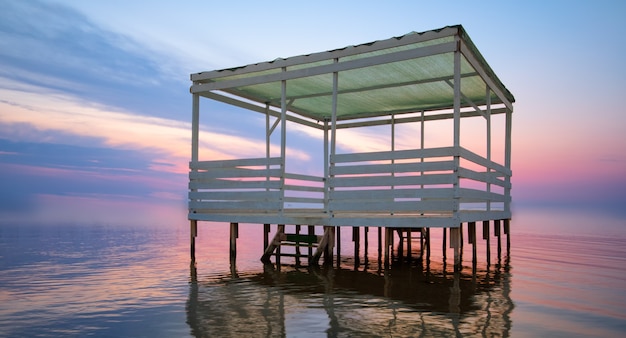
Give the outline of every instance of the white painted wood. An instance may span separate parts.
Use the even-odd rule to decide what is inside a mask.
[[[454,202],[451,198],[450,200],[441,200],[435,201],[431,200],[425,201],[337,201],[331,200],[330,208],[333,213],[342,212],[358,212],[365,213],[398,212],[420,214],[426,212],[443,212],[451,210]]]
[[[318,176],[307,175],[290,173],[285,173],[285,178],[289,179],[293,179],[297,180],[315,182],[323,182],[325,178]]]
[[[240,209],[272,211],[276,212],[282,208],[282,201],[228,201],[227,202],[221,201],[190,201],[189,204],[190,209],[217,210],[225,210],[232,209],[233,211],[237,211]]]
[[[481,66],[481,62],[479,62],[464,41],[461,41],[461,51],[465,58],[479,74],[483,80],[496,95],[506,106],[508,109],[512,110],[513,108],[512,104],[504,94],[504,90],[491,79],[487,74],[486,70]]]
[[[294,191],[316,192],[323,193],[325,188],[321,187],[316,187],[310,186],[298,185],[286,184],[284,187],[285,190]]]
[[[394,152],[386,151],[362,153],[342,154],[331,155],[331,162],[338,163],[354,162],[375,161],[410,159],[417,159],[422,157],[426,158],[433,157],[448,157],[457,155],[459,151],[452,147],[443,147],[439,148],[428,148],[424,149],[400,150]]]
[[[251,158],[239,159],[227,160],[205,161],[200,161],[190,162],[190,168],[198,170],[206,170],[214,168],[231,168],[249,166],[247,167],[252,167],[256,166],[260,167],[264,167],[268,164],[273,166],[281,164],[281,157],[268,158],[262,157],[264,158]]]
[[[412,173],[434,171],[443,171],[454,170],[454,161],[448,161],[427,162],[407,163],[384,164],[356,165],[334,166],[330,172],[334,175],[347,175],[370,174],[395,173]],[[421,161],[424,158],[420,158]]]
[[[273,82],[289,80],[355,69],[401,61],[411,59],[452,52],[456,49],[456,42],[448,42],[439,44],[426,46],[414,49],[403,50],[381,55],[366,57],[325,65],[300,68],[294,70],[235,79],[195,84],[190,89],[191,93],[196,94],[210,91],[227,89]]]
[[[458,168],[458,174],[460,178],[466,178],[485,183],[489,183],[503,187],[507,187],[511,185],[504,180],[498,179],[497,173],[491,172],[477,172],[469,169],[463,168]]]
[[[282,173],[281,169],[252,169],[230,168],[216,168],[209,171],[195,172],[190,172],[189,178],[193,180],[204,180],[222,178],[255,178],[280,177],[281,173]]]
[[[454,184],[455,179],[455,175],[451,174],[426,174],[428,175],[412,176],[402,176],[398,177],[384,176],[356,177],[334,177],[329,179],[331,188],[342,188],[349,187],[356,188],[361,187],[384,186],[402,186],[427,185]]]
[[[500,173],[503,175],[510,176],[512,171],[508,168],[502,165],[486,159],[485,158],[470,151],[464,148],[459,149],[460,156],[464,159],[482,166],[491,169]]]
[[[214,191],[190,192],[188,196],[190,200],[205,201],[210,201],[243,200],[251,201],[266,200],[279,200],[281,195],[279,190],[275,190],[273,191]]]
[[[283,186],[280,181],[246,181],[224,180],[212,180],[208,181],[193,181],[189,182],[189,188],[192,189],[281,189]]]
[[[397,188],[395,189],[367,189],[334,191],[330,194],[331,200],[350,200],[354,201],[373,200],[409,199],[431,198],[450,199],[454,197],[452,188],[429,188],[425,189],[419,188]]]

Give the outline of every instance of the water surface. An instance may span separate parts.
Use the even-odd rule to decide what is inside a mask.
[[[361,244],[359,265],[355,264],[351,228],[342,229],[341,262],[339,266],[314,268],[295,266],[293,258],[283,258],[280,265],[263,265],[259,260],[262,250],[262,226],[240,224],[236,265],[230,265],[228,246],[228,224],[201,223],[197,240],[197,265],[189,266],[189,238],[187,221],[157,229],[143,226],[49,225],[30,226],[2,224],[0,228],[0,336],[13,337],[36,336],[134,336],[138,337],[289,336],[307,337],[332,336],[575,336],[620,337],[626,330],[626,238],[620,230],[626,223],[621,219],[597,217],[576,217],[560,213],[527,210],[516,212],[511,223],[510,252],[506,251],[506,235],[500,239],[501,257],[497,256],[498,238],[491,233],[490,265],[486,264],[486,243],[478,230],[477,265],[473,270],[470,244],[464,243],[463,270],[455,275],[451,264],[452,250],[447,248],[444,262],[440,230],[433,230],[430,263],[419,259],[419,241],[413,243],[411,261],[396,257],[389,269],[378,263],[377,234],[371,227],[367,257]]]

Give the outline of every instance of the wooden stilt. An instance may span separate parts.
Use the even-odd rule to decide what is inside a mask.
[[[271,263],[270,258],[272,254],[276,250],[276,264],[280,266],[280,247],[281,243],[285,238],[284,229],[284,225],[279,224],[277,227],[276,233],[274,237],[265,250],[263,255],[261,261],[265,263]]]
[[[407,241],[407,257],[409,260],[410,261],[412,257],[412,230],[413,229],[409,228],[406,233],[407,233],[406,239]]]
[[[476,223],[474,222],[469,222],[468,225],[468,243],[472,245],[472,264],[475,269],[477,262],[476,238]]]
[[[500,264],[501,256],[501,221],[499,220],[494,220],[494,234],[497,238],[498,242],[497,243],[497,255],[498,261]]]
[[[367,265],[368,263],[368,247],[369,241],[368,239],[369,227],[365,226],[367,227],[364,227],[364,264]]]
[[[459,226],[459,242],[460,246],[459,251],[460,251],[459,256],[460,254],[460,259],[462,262],[464,244],[463,229],[463,223],[460,223]]]
[[[353,227],[353,230],[352,239],[354,243],[354,268],[357,269],[360,263],[360,231],[359,227]]]
[[[313,254],[313,248],[314,247],[310,246],[308,248],[308,259],[310,265]],[[310,236],[312,236],[316,233],[315,232],[314,226],[309,225],[308,228],[308,235]]]
[[[384,247],[384,265],[386,268],[389,264],[389,258],[390,254],[389,249],[391,245],[391,243],[392,229],[387,227],[383,230],[385,230]]]
[[[507,259],[510,258],[510,219],[505,219],[504,222],[504,231],[507,237],[506,239],[507,241],[506,245],[507,253]]]
[[[295,228],[296,239],[295,246],[295,251],[296,256],[295,258],[296,262],[296,266],[300,266],[301,263],[300,258],[301,254],[300,247],[300,235],[301,225],[296,225]]]
[[[378,261],[379,269],[383,268],[382,267],[382,227],[377,227],[378,237]]]
[[[270,224],[264,224],[264,240],[263,249],[266,250],[269,244],[269,240]]]
[[[426,262],[427,270],[429,273],[430,269],[430,261],[431,243],[430,232],[430,228],[425,228],[426,236]]]
[[[191,264],[194,265],[195,263],[195,239],[197,236],[197,220],[191,220],[190,223],[190,252]]]
[[[336,249],[337,255],[337,266],[339,269],[341,262],[341,227],[337,226],[339,227],[336,227],[336,243],[337,251]]]
[[[443,257],[444,265],[445,266],[447,255],[447,246],[446,248],[447,240],[447,233],[446,229],[448,228],[443,228],[443,233],[442,248],[443,252],[442,253]]]
[[[490,265],[490,236],[489,225],[489,221],[487,220],[488,221],[483,221],[483,239],[486,240],[486,251],[487,267],[491,266]]]
[[[450,248],[454,249],[454,271],[457,272],[461,270],[462,264],[460,250],[461,252],[461,237],[460,233],[461,231],[460,226],[456,228],[450,228]]]
[[[236,240],[238,237],[238,223],[230,223],[230,259],[232,264],[236,259],[237,248],[236,244]]]

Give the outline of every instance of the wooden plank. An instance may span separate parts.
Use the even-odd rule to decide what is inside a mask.
[[[452,184],[455,176],[454,174],[429,174],[427,175],[394,177],[390,176],[379,176],[357,177],[330,177],[329,182],[331,188],[344,187],[358,188],[376,186],[403,186]]]
[[[411,212],[415,213],[426,212],[431,212],[448,211],[452,210],[454,204],[452,200],[428,201],[345,201],[340,201],[330,200],[330,210],[333,212],[362,212],[366,213],[371,212],[377,213],[382,212]]]
[[[460,178],[470,179],[481,182],[488,183],[506,188],[511,186],[511,184],[501,179],[498,179],[494,172],[486,173],[488,172],[478,172],[468,169],[460,167],[462,168],[458,168],[458,174]]]
[[[303,197],[286,197],[288,196],[284,197],[284,202],[299,203],[308,203],[323,204],[325,199],[321,198]]]
[[[188,197],[191,200],[245,200],[249,201],[264,200],[277,200],[282,196],[281,192],[277,190],[269,191],[262,190],[260,191],[217,191],[205,192],[207,191],[199,192],[189,192]]]
[[[257,158],[237,159],[227,160],[205,161],[190,162],[189,169],[198,170],[206,170],[212,168],[229,168],[247,166],[258,166],[260,167],[270,165],[281,165],[281,158],[279,157],[268,158],[262,157],[264,158]]]
[[[409,189],[403,188],[397,189],[378,189],[356,190],[346,190],[348,191],[334,190],[330,190],[330,198],[334,200],[382,200],[396,198],[453,198],[453,190],[450,188],[426,188],[428,189],[417,188]]]
[[[462,202],[481,201],[504,202],[506,201],[506,197],[502,194],[475,189],[465,188],[459,188],[459,197]]]
[[[284,186],[284,190],[289,191],[297,191],[316,192],[323,193],[324,191],[324,187],[314,187],[310,186],[296,185],[287,184]]]
[[[281,189],[281,181],[241,181],[219,180],[212,180],[210,181],[193,181],[189,182],[189,189]]]
[[[230,168],[220,168],[218,169],[212,169],[208,171],[191,171],[189,174],[189,178],[193,180],[201,180],[225,178],[251,178],[255,177],[262,178],[272,177],[276,178],[280,177],[281,173],[281,169],[252,169]]]
[[[362,153],[340,154],[331,155],[331,163],[343,163],[350,162],[369,161],[392,160],[424,158],[435,157],[445,157],[454,156],[459,152],[453,147],[442,147],[438,148],[416,149],[409,150],[387,151]]]
[[[497,176],[511,176],[512,174],[511,170],[502,165],[495,162],[489,160],[466,149],[462,147],[459,150],[459,155],[464,159],[469,161],[480,165],[486,168],[489,168],[496,171],[502,174]]]
[[[439,171],[454,170],[454,161],[437,161],[435,162],[398,163],[392,164],[365,164],[341,166],[335,166],[330,169],[331,175],[354,175],[361,174],[394,173],[421,172],[422,171]]]
[[[277,211],[282,208],[282,201],[230,201],[226,202],[218,201],[189,201],[189,209],[217,210],[248,210],[246,211],[255,210],[272,210]]]
[[[325,178],[318,176],[306,175],[290,173],[285,173],[285,178],[288,179],[292,179],[304,181],[317,182],[323,182]]]

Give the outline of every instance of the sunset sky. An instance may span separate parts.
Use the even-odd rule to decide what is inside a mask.
[[[0,1],[0,222],[39,222],[116,223],[141,222],[166,223],[186,220],[187,169],[190,156],[191,100],[189,74],[323,51],[461,23],[498,77],[515,96],[513,120],[513,208],[545,206],[597,210],[626,215],[626,109],[622,100],[626,91],[626,27],[623,23],[626,1],[454,1],[440,2],[412,1],[317,1],[313,2],[177,1]],[[254,153],[265,146],[244,138],[255,121],[242,121],[240,130],[224,129],[216,125],[203,125],[203,130],[221,154]],[[306,160],[306,146],[302,147],[300,156]],[[216,104],[226,115],[229,109]],[[259,113],[250,117],[264,119]]]

